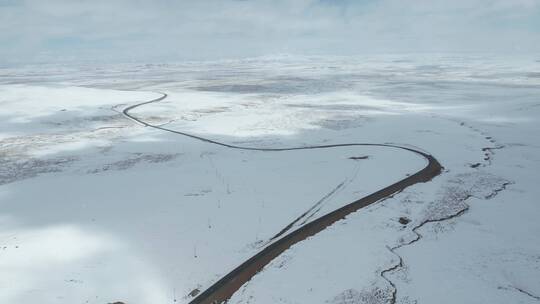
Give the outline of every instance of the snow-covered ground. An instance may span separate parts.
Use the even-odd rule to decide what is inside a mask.
[[[444,173],[428,183],[415,185],[391,198],[361,210],[285,252],[234,294],[230,303],[537,303],[540,299],[540,189],[536,186],[540,180],[540,59],[478,56],[414,56],[354,58],[309,58],[287,57],[196,63],[92,67],[39,66],[0,70],[0,303],[185,303],[272,241],[272,237],[304,213],[292,229],[414,173],[426,164],[422,158],[403,150],[378,147],[357,147],[275,152],[233,150],[143,126],[124,118],[120,111],[127,106],[168,94],[166,100],[138,107],[130,113],[151,123],[237,145],[272,148],[358,142],[409,145],[432,153],[445,168]]]

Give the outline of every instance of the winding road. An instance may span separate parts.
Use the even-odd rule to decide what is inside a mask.
[[[297,150],[324,149],[355,146],[374,146],[405,150],[421,156],[427,160],[427,165],[419,171],[401,180],[362,198],[348,204],[314,220],[278,239],[264,248],[258,253],[237,267],[192,300],[189,304],[213,304],[225,302],[243,285],[275,258],[293,245],[314,235],[353,212],[389,197],[412,185],[429,181],[441,173],[442,168],[438,161],[431,155],[425,152],[411,148],[393,144],[361,143],[350,143],[280,148],[268,148],[246,147],[224,143],[199,136],[147,123],[129,113],[132,109],[164,100],[168,95],[161,92],[162,96],[158,98],[126,107],[122,112],[125,117],[141,125],[184,136],[212,144],[218,145],[233,149],[269,152],[275,152]]]

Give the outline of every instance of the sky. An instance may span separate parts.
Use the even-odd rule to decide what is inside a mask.
[[[151,62],[253,57],[277,54],[322,55],[353,55],[362,54],[436,52],[540,53],[540,0],[275,0],[201,0],[195,1],[149,0],[0,0],[0,57],[4,63],[83,61],[128,62],[132,61]]]

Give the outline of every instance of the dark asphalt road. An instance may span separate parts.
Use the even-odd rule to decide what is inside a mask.
[[[293,245],[314,235],[353,212],[389,197],[412,185],[429,181],[441,173],[442,168],[438,161],[431,155],[422,151],[407,147],[392,144],[362,143],[350,143],[280,148],[263,148],[238,146],[220,142],[199,136],[150,124],[130,114],[129,111],[144,105],[161,101],[168,96],[162,92],[163,96],[155,99],[130,106],[124,109],[122,113],[128,118],[142,125],[188,137],[205,142],[235,149],[269,152],[273,152],[297,150],[322,149],[356,146],[374,146],[405,150],[423,157],[428,161],[427,165],[419,171],[395,183],[364,197],[359,199],[316,219],[293,231],[263,249],[258,253],[237,267],[192,300],[189,304],[212,304],[225,302],[243,285],[275,258]]]

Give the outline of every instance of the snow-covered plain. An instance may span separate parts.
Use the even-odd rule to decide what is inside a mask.
[[[258,147],[282,147],[359,142],[410,145],[432,153],[446,169],[430,183],[414,185],[391,198],[361,210],[283,253],[232,297],[230,303],[537,303],[540,297],[540,208],[538,204],[540,173],[540,59],[478,56],[414,56],[343,58],[268,57],[249,60],[150,65],[82,66],[39,66],[0,70],[0,303],[185,303],[269,243],[274,235],[305,212],[309,211],[293,228],[399,180],[425,166],[425,160],[403,150],[377,147],[354,147],[303,151],[265,152],[233,150],[135,124],[120,114],[126,106],[168,94],[166,100],[136,108],[130,114],[152,123],[238,145]]]

